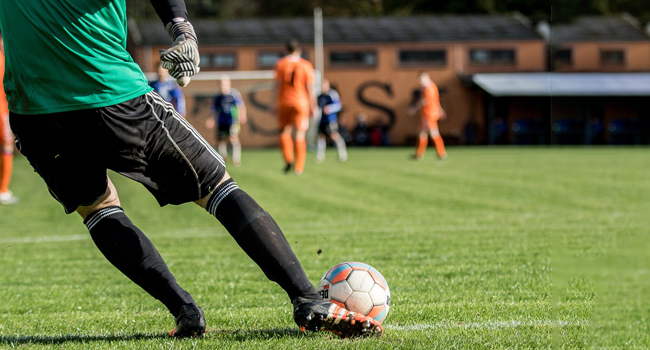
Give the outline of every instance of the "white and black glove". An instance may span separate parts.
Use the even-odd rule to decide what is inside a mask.
[[[198,73],[200,69],[199,66],[200,59],[199,55],[196,35],[192,25],[186,19],[180,18],[176,18],[166,25],[166,29],[173,42],[171,48],[159,52],[162,67],[168,70],[170,75],[177,79],[178,84],[183,87],[189,84],[190,77]]]

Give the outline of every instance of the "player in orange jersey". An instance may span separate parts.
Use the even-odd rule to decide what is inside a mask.
[[[307,149],[305,135],[309,125],[309,120],[313,116],[316,105],[316,97],[313,90],[314,76],[314,69],[310,62],[300,57],[302,52],[297,41],[293,39],[287,43],[288,55],[278,61],[275,68],[276,76],[276,85],[274,91],[274,110],[277,114],[281,131],[280,145],[286,165],[285,172],[291,171],[292,164],[296,174],[300,175],[303,173]],[[295,163],[294,160],[294,146],[295,148]],[[295,131],[295,137],[291,137]]]
[[[446,118],[446,114],[440,105],[438,88],[426,72],[420,72],[418,76],[418,82],[423,89],[418,100],[410,109],[410,113],[414,114],[419,110],[421,119],[420,132],[415,156],[415,159],[422,159],[428,144],[428,139],[430,136],[435,145],[439,159],[447,159],[447,154],[442,137],[441,137],[438,126],[438,120]]]
[[[0,148],[0,204],[14,204],[19,202],[9,189],[13,167],[14,137],[9,126],[9,114],[8,105],[4,89],[1,83],[3,81],[5,68],[5,60],[2,35],[0,33]]]

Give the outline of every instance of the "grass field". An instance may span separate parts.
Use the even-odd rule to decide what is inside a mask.
[[[310,156],[304,176],[284,175],[278,150],[244,150],[243,167],[228,169],[235,180],[277,219],[314,284],[335,263],[353,260],[369,263],[382,272],[391,286],[392,307],[386,320],[383,338],[343,340],[324,334],[300,334],[292,320],[291,307],[283,291],[265,278],[260,269],[249,260],[218,222],[193,204],[159,209],[153,198],[140,185],[112,174],[127,214],[152,239],[183,287],[192,293],[206,313],[210,333],[204,339],[174,340],[166,336],[174,321],[164,307],[125,278],[101,256],[77,215],[67,216],[23,157],[16,157],[13,191],[22,200],[17,206],[0,206],[0,348],[71,349],[496,349],[583,348],[632,349],[650,348],[650,219],[650,150],[646,148],[451,148],[447,161],[437,161],[431,149],[423,161],[410,161],[411,149],[351,149],[348,163],[338,163],[333,152],[324,164],[313,164]]]

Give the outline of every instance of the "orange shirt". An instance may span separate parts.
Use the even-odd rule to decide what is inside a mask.
[[[2,83],[4,78],[5,66],[5,57],[4,52],[0,51],[0,116],[2,115],[6,115],[9,113],[7,100],[3,85]]]
[[[295,107],[301,110],[309,110],[310,102],[310,97],[306,85],[311,85],[314,81],[314,69],[310,62],[297,56],[289,55],[278,61],[275,68],[276,80],[280,86],[280,90],[278,96],[278,107]]]
[[[440,109],[439,92],[437,86],[432,81],[431,84],[423,89],[424,104],[421,111],[423,117],[435,121],[439,120],[440,116]]]

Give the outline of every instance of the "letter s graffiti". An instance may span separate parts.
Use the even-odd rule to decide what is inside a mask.
[[[357,98],[359,102],[366,106],[379,110],[387,114],[389,119],[387,127],[388,129],[392,129],[396,121],[396,116],[394,111],[388,107],[372,101],[367,100],[364,96],[364,92],[369,88],[376,87],[384,91],[391,99],[394,95],[390,84],[377,81],[368,81],[363,83],[358,87],[357,92]]]

